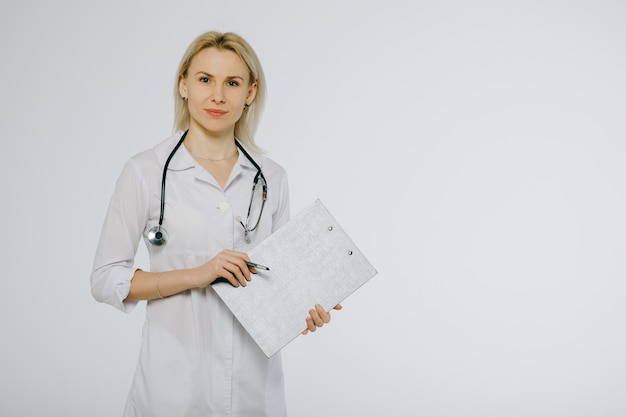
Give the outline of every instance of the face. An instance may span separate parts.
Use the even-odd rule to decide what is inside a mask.
[[[234,125],[240,118],[244,110],[245,104],[251,104],[256,94],[256,83],[250,84],[248,69],[243,61],[232,51],[207,48],[197,53],[192,60],[185,78],[181,77],[179,84],[179,91],[182,97],[186,97],[190,115],[190,130],[200,129],[210,136],[219,137],[234,137]]]

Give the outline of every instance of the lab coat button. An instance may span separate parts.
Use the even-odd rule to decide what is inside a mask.
[[[219,210],[223,213],[228,213],[230,210],[230,204],[227,202],[222,202],[218,207]]]

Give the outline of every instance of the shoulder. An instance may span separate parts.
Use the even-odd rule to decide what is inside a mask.
[[[161,172],[169,155],[177,143],[181,136],[182,132],[177,132],[166,139],[158,143],[153,147],[140,152],[134,155],[127,160],[125,169],[132,169],[141,175],[151,175],[155,170]]]
[[[177,143],[181,136],[182,132],[177,132],[166,139],[158,143],[154,147],[145,150],[134,155],[128,160],[138,164],[152,164],[156,163],[164,165],[165,161]]]
[[[255,155],[255,159],[257,160],[265,174],[273,174],[286,177],[286,172],[282,165],[270,158],[266,156],[262,155]]]

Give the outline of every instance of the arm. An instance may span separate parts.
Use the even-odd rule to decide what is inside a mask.
[[[148,216],[150,197],[149,187],[145,180],[141,169],[136,161],[129,160],[124,166],[120,175],[117,180],[105,217],[96,252],[91,277],[91,291],[94,298],[99,302],[107,303],[125,312],[130,312],[137,303],[124,300],[128,294],[131,280],[135,272],[134,259]]]
[[[220,277],[227,279],[234,286],[244,285],[250,278],[251,271],[244,262],[249,259],[245,253],[226,250],[221,252],[206,264],[195,268],[157,273],[145,272],[134,267],[134,258],[148,218],[150,199],[150,188],[145,179],[145,172],[155,168],[143,160],[130,160],[125,165],[117,181],[104,222],[91,276],[91,290],[96,301],[108,303],[125,312],[129,312],[139,301],[163,297],[181,292],[191,288],[205,287]]]
[[[250,274],[254,269],[247,266],[245,261],[250,261],[246,253],[230,250],[223,250],[209,262],[196,268],[185,269],[162,272],[147,272],[137,269],[132,278],[130,285],[130,289],[125,301],[147,300],[167,297],[194,288],[203,288],[209,285],[219,278],[226,278],[234,287],[246,286],[246,282],[251,280]]]

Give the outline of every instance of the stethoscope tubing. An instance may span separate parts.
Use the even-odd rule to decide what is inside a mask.
[[[170,162],[174,155],[182,144],[187,135],[188,131],[187,129],[183,134],[181,138],[175,146],[169,155],[164,165],[162,176],[161,193],[160,210],[159,223],[158,223],[161,228],[163,221],[164,217],[165,201],[165,194],[166,180],[167,170]]]
[[[167,239],[167,232],[162,227],[165,209],[165,198],[166,180],[168,167],[171,160],[186,138],[188,130],[186,130],[170,153],[164,165],[162,176],[160,207],[160,212],[158,225],[150,229],[148,240],[152,245],[161,246],[165,244]],[[257,170],[253,183],[252,196],[254,196],[254,192],[260,177],[263,181],[263,203],[267,196],[267,183],[260,166],[256,162],[238,141],[235,139],[236,145],[239,149]],[[258,223],[249,230],[245,224],[241,223],[246,234],[256,229]],[[248,217],[249,217],[252,204],[252,198],[248,210]],[[261,208],[261,214],[264,205],[264,203]]]

